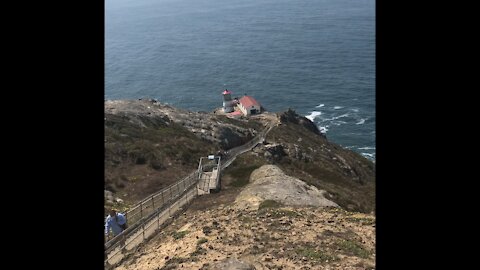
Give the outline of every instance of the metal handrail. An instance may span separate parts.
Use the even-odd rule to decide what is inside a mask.
[[[160,212],[164,213],[167,208],[170,215],[170,209],[176,204],[182,200],[175,200],[186,195],[186,204],[188,201],[188,194],[198,181],[202,170],[201,164],[202,156],[198,169],[182,179],[155,193],[140,202],[126,213],[126,217],[140,207],[140,219],[129,225],[128,228],[112,239],[105,244],[106,255],[123,243],[124,247],[129,244],[132,240],[127,244],[126,241],[138,228],[142,226],[143,232],[143,237],[145,240],[145,224],[151,221],[156,215],[160,219]],[[228,155],[223,164],[221,162],[221,158],[219,156],[217,178],[217,187],[218,187],[221,171],[223,169],[227,167],[235,160],[237,156],[251,149],[264,140],[264,136],[274,127],[272,125],[264,130],[253,139],[245,144],[230,150]],[[152,210],[150,213],[143,215],[143,205],[151,200],[152,204]],[[158,204],[155,208],[154,198],[161,195],[162,200],[162,204]],[[164,194],[168,191],[170,191],[170,195],[166,202]],[[172,191],[174,186],[177,186],[177,192],[174,196]],[[181,192],[179,183],[183,183],[183,189]],[[122,251],[117,251],[113,256]],[[160,226],[158,218],[158,227]],[[198,196],[198,189],[196,189],[197,193]],[[188,181],[188,184],[184,184]]]

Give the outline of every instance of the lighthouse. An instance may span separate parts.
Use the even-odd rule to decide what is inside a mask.
[[[225,113],[229,113],[234,111],[233,102],[231,96],[232,91],[231,93],[229,90],[225,89],[226,90],[222,93],[223,95],[223,109]]]

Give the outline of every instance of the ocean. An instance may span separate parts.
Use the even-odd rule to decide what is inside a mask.
[[[279,112],[291,108],[315,122],[330,141],[357,152],[375,161],[375,0],[368,0],[105,0],[105,99],[123,99],[154,98],[177,107],[195,111],[210,111],[222,105],[222,90],[229,89],[236,96],[251,95],[270,112]]]

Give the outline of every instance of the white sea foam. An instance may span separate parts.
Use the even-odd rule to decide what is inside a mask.
[[[335,120],[341,118],[347,117],[350,115],[347,113],[345,114],[331,118],[327,119],[324,119],[324,121],[330,121]]]
[[[329,128],[328,124],[327,126],[318,126],[320,132],[326,134],[328,130],[328,126]]]
[[[350,110],[354,111],[352,112],[359,112],[359,109],[354,109],[356,108]]]
[[[367,157],[375,158],[375,154],[367,153],[360,153],[363,155]]]
[[[334,106],[335,111],[336,110],[344,108],[345,107],[339,106]]]
[[[362,147],[357,149],[361,150],[374,150],[377,148],[373,147]]]
[[[356,125],[360,125],[364,124],[366,119],[361,119],[360,121],[356,123]]]
[[[309,114],[310,115],[304,116],[313,122],[315,118],[321,115],[321,112],[315,111],[314,111]]]
[[[319,104],[321,105],[316,106],[316,108],[320,108],[326,106],[323,104]]]
[[[336,126],[339,126],[343,124],[347,124],[347,122],[343,121],[335,121],[330,124],[332,124]]]

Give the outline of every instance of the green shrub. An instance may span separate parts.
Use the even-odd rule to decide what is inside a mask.
[[[259,206],[259,210],[265,208],[277,208],[282,206],[283,204],[274,200],[264,200]]]
[[[190,232],[188,231],[181,231],[179,232],[173,232],[172,237],[173,235],[173,238],[177,240],[182,238]]]
[[[349,255],[352,255],[363,258],[367,258],[370,256],[371,252],[367,250],[358,243],[355,242],[350,240],[343,240],[336,243],[341,248],[343,252]]]
[[[197,241],[197,245],[200,245],[204,243],[208,242],[208,239],[204,238],[202,238]]]

